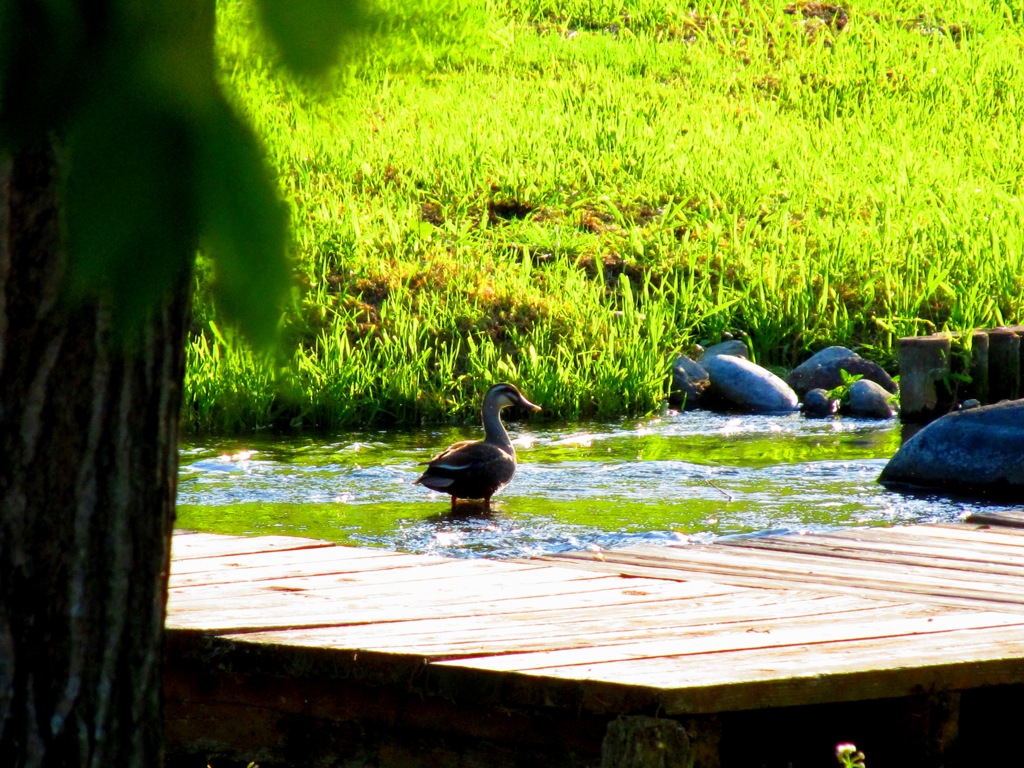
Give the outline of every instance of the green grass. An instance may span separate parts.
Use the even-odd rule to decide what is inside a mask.
[[[282,322],[285,344],[276,358],[255,356],[218,326],[201,271],[186,385],[186,428],[223,431],[302,423],[328,426],[475,419],[480,395],[494,380],[512,380],[553,419],[654,411],[664,399],[673,356],[727,331],[747,333],[758,362],[786,367],[828,343],[850,345],[891,368],[899,336],[1017,322],[1024,304],[1024,84],[1022,12],[998,1],[880,2],[852,7],[842,33],[819,19],[785,12],[784,2],[675,4],[670,2],[428,0],[414,8],[384,6],[379,34],[357,38],[327,81],[304,88],[281,73],[244,3],[220,1],[218,37],[226,86],[264,140],[292,214],[297,290]]]

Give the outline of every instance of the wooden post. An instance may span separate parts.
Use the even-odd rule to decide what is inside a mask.
[[[901,420],[907,422],[927,422],[949,411],[952,404],[952,398],[945,385],[950,372],[950,338],[945,335],[932,335],[925,337],[911,337],[901,338],[898,343],[900,383]]]
[[[677,720],[642,716],[619,717],[609,723],[602,747],[601,768],[697,768],[689,737],[685,728]]]
[[[961,694],[956,691],[945,691],[920,696],[910,704],[905,737],[918,745],[919,764],[923,768],[947,768],[958,763],[956,757],[959,729]]]
[[[976,399],[983,405],[989,403],[989,335],[985,332],[980,331],[972,333],[971,359],[967,373],[971,377],[971,381],[964,389],[964,399]]]
[[[989,331],[989,402],[994,403],[1004,399],[1015,399],[1019,396],[1021,375],[1020,364],[1020,338],[1013,330],[1002,328]]]
[[[1024,397],[1024,325],[1007,326],[1007,329],[1015,333],[1020,341],[1018,391],[1017,398]]]

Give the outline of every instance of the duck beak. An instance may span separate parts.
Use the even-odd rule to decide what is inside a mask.
[[[541,407],[529,401],[524,397],[520,395],[519,405],[533,411],[540,411],[543,409]]]

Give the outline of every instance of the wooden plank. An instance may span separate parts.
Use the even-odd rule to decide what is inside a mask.
[[[618,686],[662,689],[659,702],[666,714],[713,712],[920,695],[921,691],[973,689],[988,685],[1024,683],[1024,635],[1016,625],[998,629],[969,629],[899,638],[886,644],[860,641],[793,647],[785,654],[775,653],[769,661],[760,649],[723,654],[713,666],[699,656],[664,660],[662,664],[625,662],[613,673]],[[548,679],[559,676],[557,669],[538,672]],[[579,679],[580,668],[569,670],[569,679]],[[950,647],[957,648],[956,658],[950,658]],[[878,664],[879,658],[887,659],[885,667]],[[708,676],[719,672],[719,681]]]
[[[684,656],[716,654],[738,651],[762,650],[762,664],[771,664],[777,650],[787,656],[792,647],[807,647],[854,641],[887,645],[889,641],[924,634],[945,633],[955,630],[978,630],[1013,626],[1024,639],[1024,621],[1021,616],[992,612],[976,612],[942,613],[935,610],[909,609],[905,606],[889,606],[878,610],[869,617],[861,615],[856,622],[823,620],[814,616],[763,626],[755,623],[724,627],[693,628],[683,634],[667,639],[569,648],[529,653],[511,653],[473,658],[471,662],[474,668],[510,672],[545,670],[549,668],[587,667],[589,678],[608,669],[621,669],[626,661],[639,668],[641,660],[656,660],[660,669],[664,660]],[[715,675],[732,673],[720,669]]]
[[[975,512],[967,517],[966,522],[978,525],[988,525],[1005,526],[1013,528],[1024,528],[1024,510],[1006,510],[997,512]]]
[[[498,596],[491,591],[470,592],[465,582],[457,589],[442,591],[429,583],[418,589],[411,585],[399,591],[383,594],[371,589],[354,593],[342,589],[293,590],[285,579],[271,587],[256,588],[244,593],[245,600],[189,599],[189,593],[213,588],[180,591],[170,596],[167,627],[223,632],[290,627],[401,621],[444,615],[475,616],[543,610],[565,610],[581,606],[616,605],[626,598],[633,602],[652,602],[736,591],[740,588],[706,582],[650,580],[641,591],[633,581],[606,575],[602,578],[568,580],[561,584],[523,585],[506,585]]]
[[[251,568],[262,568],[276,563],[286,567],[308,563],[317,563],[371,561],[386,559],[400,559],[408,556],[401,553],[380,549],[361,548],[342,546],[328,546],[328,547],[273,550],[242,554],[211,555],[186,559],[172,559],[171,576],[188,576],[206,573],[210,574],[231,575],[233,571],[243,572]]]
[[[961,572],[949,569],[873,564],[869,571],[858,564],[825,557],[711,545],[656,547],[644,546],[594,553],[565,553],[542,558],[557,563],[584,562],[595,568],[612,571],[627,566],[644,566],[644,575],[662,574],[666,578],[688,578],[694,574],[735,584],[765,588],[796,587],[804,589],[850,590],[877,593],[889,599],[904,600],[911,596],[919,598],[954,598],[983,601],[1009,606],[1024,606],[1024,596],[1019,589],[1024,583],[1020,577],[999,576],[997,580],[967,579]]]
[[[695,568],[690,572],[668,570],[662,567],[616,563],[577,561],[572,566],[596,572],[613,572],[638,578],[673,579],[703,578],[721,583],[760,589],[786,590],[799,588],[804,591],[817,591],[836,594],[855,595],[887,602],[916,601],[948,606],[954,608],[988,609],[997,608],[1004,611],[1021,612],[1020,604],[995,601],[981,601],[972,595],[960,596],[909,590],[901,594],[870,589],[859,586],[848,586],[841,583],[812,585],[799,580],[790,583],[785,580],[779,580],[769,585],[762,576],[747,577],[741,572],[725,574],[714,568]]]
[[[837,595],[792,596],[758,590],[749,590],[743,593],[680,600],[675,598],[653,603],[624,603],[602,606],[482,616],[440,616],[396,623],[351,625],[258,633],[250,637],[275,644],[387,650],[398,646],[442,646],[462,652],[468,643],[486,643],[502,653],[534,646],[567,647],[615,642],[617,637],[645,638],[672,637],[698,627],[720,627],[758,622],[776,623],[782,621],[805,619],[839,621],[856,620],[879,609],[879,602]],[[939,610],[934,606],[881,605],[893,611],[935,613]],[[445,652],[431,650],[427,655],[437,655]]]
[[[434,568],[456,562],[448,558],[392,553],[388,556],[374,556],[363,558],[338,557],[335,548],[300,550],[277,553],[258,553],[246,556],[244,563],[237,557],[214,558],[187,561],[191,564],[202,563],[209,567],[190,573],[178,573],[177,568],[171,568],[170,589],[182,589],[204,586],[242,584],[296,577],[337,576],[343,581],[356,581],[376,578],[382,581],[416,580],[431,577]],[[478,572],[486,572],[489,566],[481,562]]]
[[[527,692],[538,687],[556,690],[555,681],[562,680],[575,687],[584,685],[582,706],[608,711],[628,705],[628,699],[642,691],[656,692],[658,705],[665,714],[706,713],[917,695],[923,690],[973,689],[984,685],[1024,683],[1024,630],[1019,623],[1001,627],[965,628],[911,635],[775,647],[678,655],[516,670],[514,674],[523,679],[518,689]],[[478,675],[484,663],[497,664],[499,657],[432,662],[431,667]]]
[[[953,623],[933,632],[895,635],[889,638],[869,637],[863,639],[784,646],[777,646],[770,655],[759,649],[740,649],[725,654],[711,666],[702,654],[689,654],[685,657],[662,657],[654,659],[626,659],[600,665],[587,665],[590,673],[614,677],[620,684],[655,685],[667,677],[669,682],[663,687],[693,687],[785,678],[819,678],[863,671],[882,673],[890,670],[896,673],[909,668],[933,667],[942,670],[981,671],[975,665],[984,660],[999,661],[1011,658],[1024,675],[1024,629],[1018,622],[1002,626],[958,626]],[[572,665],[564,669],[551,667],[540,670],[545,675],[578,678],[582,670]],[[948,687],[974,687],[969,679],[962,679],[965,685]],[[887,660],[884,666],[877,664],[880,658]]]
[[[968,542],[985,542],[997,545],[1024,546],[1024,532],[1013,528],[1005,527],[993,527],[985,525],[977,525],[965,523],[935,523],[919,526],[904,526],[892,529],[900,533],[909,533],[922,538],[950,539]]]
[[[604,580],[614,587],[626,581],[615,574],[597,574],[568,568],[546,567],[540,564],[514,567],[500,561],[444,560],[417,564],[414,558],[413,563],[403,567],[376,568],[328,573],[281,575],[274,571],[262,572],[263,578],[199,584],[186,584],[173,590],[174,599],[198,607],[203,601],[217,601],[211,608],[218,609],[227,598],[242,601],[268,590],[273,592],[317,594],[334,599],[352,599],[383,600],[413,594],[431,596],[439,600],[454,594],[463,594],[476,597],[498,593],[506,595],[518,590],[542,593],[551,585],[563,589],[579,581]]]
[[[176,561],[197,558],[247,554],[273,550],[301,549],[338,546],[331,542],[313,539],[284,536],[227,536],[220,534],[194,533],[186,536],[176,534],[172,538],[172,559]]]
[[[824,535],[794,536],[759,536],[720,542],[715,546],[728,546],[743,549],[759,549],[858,561],[860,567],[873,567],[874,562],[889,565],[905,565],[917,568],[942,569],[965,572],[965,578],[980,574],[1024,579],[1024,553],[1018,552],[1015,557],[993,555],[990,550],[961,547],[948,547],[894,546],[896,542]]]
[[[224,558],[225,562],[220,567],[200,570],[192,573],[179,573],[172,570],[169,581],[169,589],[182,589],[201,586],[239,584],[302,576],[350,576],[355,579],[371,574],[390,574],[430,569],[444,560],[428,561],[407,560],[403,555],[383,558],[341,559],[329,556],[310,560],[304,557],[294,558],[292,562],[267,557],[268,565],[263,566],[235,567],[230,558]],[[330,556],[331,549],[323,550],[300,550],[293,553],[302,555],[313,552],[323,552]],[[215,558],[205,558],[201,560],[188,562],[209,562]],[[411,578],[407,575],[398,578]]]
[[[968,583],[980,590],[1024,590],[1024,568],[982,575],[978,572],[960,567],[951,567],[945,562],[925,558],[916,565],[906,562],[891,563],[881,559],[872,561],[869,567],[847,558],[834,557],[818,549],[803,552],[795,543],[763,551],[754,539],[743,546],[698,545],[633,548],[628,550],[653,559],[663,559],[672,563],[697,557],[706,562],[714,562],[717,557],[728,567],[746,561],[758,568],[771,564],[775,569],[810,577],[841,578],[873,588],[880,588],[912,582],[917,585],[941,588],[961,588]]]
[[[231,609],[231,603],[225,602],[225,596],[255,598],[253,609],[260,610],[259,599],[278,596],[278,602],[291,602],[306,605],[313,599],[336,604],[348,604],[401,614],[407,609],[417,612],[424,606],[452,606],[486,600],[499,604],[504,601],[538,599],[596,592],[624,595],[637,602],[672,597],[699,596],[737,592],[744,588],[701,581],[643,580],[626,579],[614,574],[581,572],[575,569],[556,568],[549,572],[540,571],[538,580],[524,578],[520,583],[501,582],[496,588],[494,582],[479,578],[470,579],[457,563],[428,569],[434,571],[449,569],[456,572],[451,579],[404,580],[393,586],[376,583],[346,583],[343,577],[299,577],[252,584],[215,585],[177,590],[170,597],[169,612],[172,619],[180,612],[217,614]],[[244,602],[239,609],[248,610]]]
[[[919,530],[904,528],[861,528],[820,534],[831,538],[852,539],[856,541],[872,541],[887,542],[895,547],[921,549],[934,548],[948,552],[973,553],[977,555],[989,554],[998,558],[1019,558],[1024,547],[1024,537],[987,537],[984,529],[973,529],[968,526],[958,526],[952,530],[938,526],[919,526]]]
[[[637,646],[648,647],[655,656],[659,648],[678,647],[680,634],[692,641],[695,636],[708,631],[684,622],[663,624],[654,629],[650,627],[609,626],[606,621],[600,629],[589,629],[586,635],[567,625],[554,625],[549,632],[528,632],[535,628],[512,627],[497,629],[493,627],[464,627],[462,634],[451,633],[445,637],[429,636],[359,638],[357,632],[339,639],[328,633],[322,634],[316,647],[356,648],[389,653],[400,653],[429,658],[489,657],[541,652],[550,653],[574,650],[586,651],[604,660],[627,658],[624,649]],[[761,647],[756,640],[765,638],[775,632],[780,620],[775,616],[762,621],[755,617],[744,623],[742,633],[735,636],[751,640],[740,647]],[[800,629],[805,639],[812,640],[824,621],[819,615],[795,616],[783,625],[789,630]],[[309,638],[301,637],[292,632],[251,638],[287,645],[309,645]],[[840,622],[864,616],[855,611],[850,614],[832,614],[829,618]],[[892,608],[894,614],[906,619],[906,611]]]

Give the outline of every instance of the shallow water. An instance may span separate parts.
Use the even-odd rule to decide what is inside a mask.
[[[480,427],[350,432],[325,437],[212,440],[182,446],[177,526],[211,532],[300,535],[346,543],[461,557],[516,557],[576,549],[678,541],[757,532],[808,531],[843,526],[953,521],[979,509],[998,510],[1018,507],[888,491],[875,481],[887,459],[899,448],[902,428],[898,423],[851,420],[808,420],[798,415],[774,417],[671,412],[659,418],[557,426],[509,423],[520,461],[515,479],[493,501],[490,513],[468,503],[452,515],[448,497],[411,484],[421,469],[417,464],[456,440],[481,437]]]

